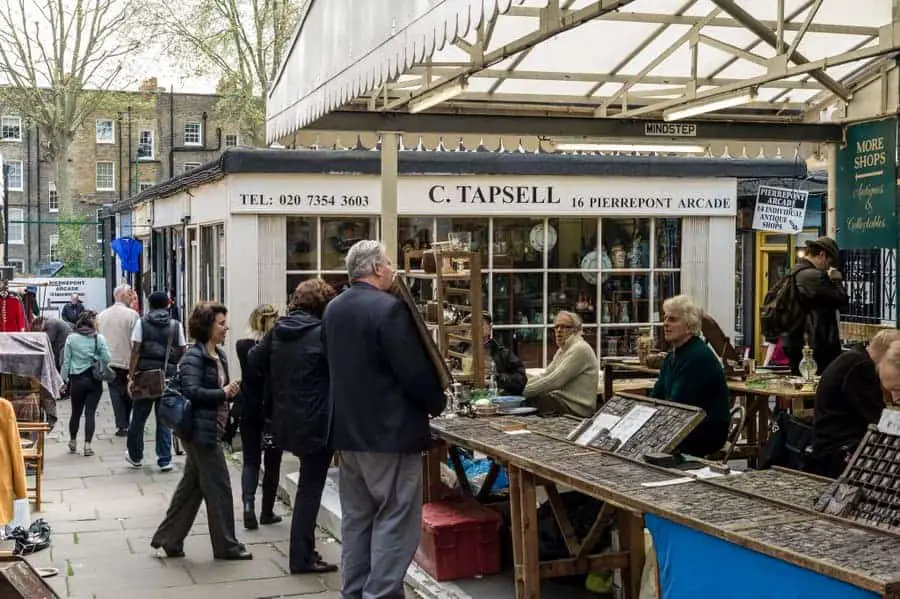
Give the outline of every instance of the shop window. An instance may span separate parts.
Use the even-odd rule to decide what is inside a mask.
[[[224,224],[204,226],[200,227],[200,253],[199,258],[200,276],[199,301],[225,301],[225,263]]]
[[[544,312],[544,275],[540,273],[495,273],[491,276],[493,287],[493,316],[495,324],[516,325],[523,327],[522,338],[537,337],[541,336],[541,330],[546,324]],[[527,327],[542,327],[533,329]]]
[[[0,140],[5,141],[22,141],[22,124],[21,117],[13,116],[2,116],[0,119]]]
[[[471,243],[470,247],[471,251],[476,251],[480,253],[482,261],[482,270],[488,267],[489,219],[483,218],[440,218],[436,220],[436,241],[448,241],[450,232],[467,232],[471,234]]]
[[[493,269],[543,269],[545,249],[555,248],[558,242],[558,233],[555,228],[545,228],[544,218],[495,218],[493,228]]]
[[[603,220],[601,225],[602,235],[602,258],[601,267],[605,269],[624,270],[645,269],[649,267],[650,219],[629,219],[609,218]]]
[[[398,251],[397,264],[399,269],[405,268],[405,251],[410,250],[424,250],[430,248],[433,241],[434,225],[434,219],[427,217],[419,217],[415,218],[398,218]],[[415,262],[410,265],[414,269],[420,268],[419,262]]]
[[[552,269],[599,270],[599,263],[597,256],[597,220],[577,218],[557,219],[553,218],[548,220],[548,230],[549,238],[558,240],[553,246],[548,248],[548,268]]]
[[[96,122],[96,144],[114,144],[114,121],[111,119],[98,119]]]
[[[548,324],[553,322],[557,314],[561,311],[573,312],[579,315],[585,324],[596,324],[598,318],[597,311],[598,273],[587,270],[572,272],[548,273]]]
[[[657,268],[664,269],[679,269],[681,266],[681,223],[680,219],[673,218],[655,219],[655,236],[656,240],[655,249],[655,264]]]
[[[299,284],[305,281],[319,276],[335,289],[338,294],[349,287],[349,280],[346,274],[342,273],[327,273],[318,275],[315,273],[303,273],[301,274],[288,274],[286,278],[286,305],[289,305],[290,299],[293,292]]]
[[[48,182],[48,212],[59,212],[59,197],[55,182]]]
[[[346,269],[345,258],[351,246],[362,239],[375,239],[375,230],[374,219],[366,218],[321,218],[321,270],[341,271]]]
[[[286,246],[287,250],[286,267],[287,271],[317,271],[317,219],[313,217],[286,217]]]

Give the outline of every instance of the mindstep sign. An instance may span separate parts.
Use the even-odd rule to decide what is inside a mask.
[[[798,190],[760,185],[758,190],[753,222],[753,229],[757,230],[790,234],[799,233],[803,228],[809,192],[805,190]]]

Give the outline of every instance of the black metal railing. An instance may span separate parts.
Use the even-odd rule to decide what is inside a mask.
[[[897,319],[897,292],[896,269],[897,250],[889,249],[867,249],[863,250],[845,250],[841,252],[841,269],[849,298],[849,307],[841,313],[843,342],[865,341],[871,338],[874,329],[885,326],[895,326]]]

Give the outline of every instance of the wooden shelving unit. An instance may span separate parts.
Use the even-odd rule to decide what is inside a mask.
[[[453,378],[480,387],[485,383],[485,360],[481,322],[483,309],[481,255],[477,252],[435,249],[431,250],[407,250],[404,257],[405,276],[411,289],[418,288],[412,293],[425,305],[424,318],[444,359],[449,362],[456,358],[462,363],[463,358],[472,357],[472,369],[470,373],[466,373],[457,368],[452,369]],[[417,281],[431,281],[431,297],[422,297],[429,291],[413,284]],[[454,311],[457,315],[457,322],[445,323],[444,310]],[[468,344],[468,352],[460,352],[450,348],[459,341]],[[412,268],[413,264],[425,267],[426,270]]]

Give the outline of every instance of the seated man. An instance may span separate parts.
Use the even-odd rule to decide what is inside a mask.
[[[582,320],[577,314],[562,310],[555,318],[555,339],[559,348],[543,374],[528,380],[523,393],[529,405],[536,406],[542,412],[551,412],[586,417],[593,415],[595,411],[599,377],[598,372],[598,361],[594,350],[582,337]]]
[[[681,443],[675,451],[701,457],[706,456],[722,449],[726,441],[730,422],[730,396],[722,366],[718,358],[700,336],[702,321],[702,311],[686,296],[681,295],[666,299],[663,305],[664,319],[664,335],[671,348],[662,365],[658,380],[650,393],[650,397],[698,407],[705,411],[706,417]]]
[[[900,363],[892,364],[887,358],[888,351],[896,341],[900,348],[900,330],[883,330],[874,336],[867,347],[859,347],[843,353],[830,363],[823,372],[814,398],[813,453],[808,470],[823,476],[835,478],[840,475],[849,457],[863,438],[869,424],[877,423],[885,406],[884,391],[893,392],[900,390],[896,380]]]
[[[492,318],[490,314],[485,312],[482,319],[482,332],[485,348],[489,351],[493,364],[498,388],[503,394],[508,395],[521,396],[525,387],[527,378],[524,365],[521,361],[510,349],[505,347],[492,336]]]

